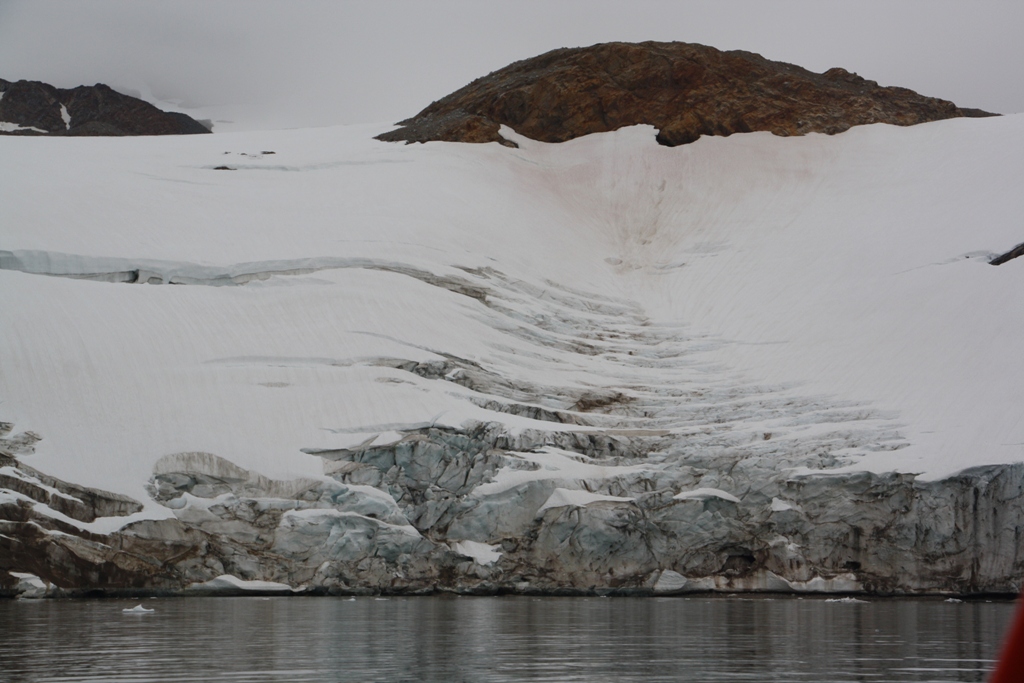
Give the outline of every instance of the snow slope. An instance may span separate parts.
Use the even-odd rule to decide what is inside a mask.
[[[277,478],[323,476],[322,460],[301,450],[348,448],[373,437],[384,443],[408,427],[498,421],[514,433],[555,427],[541,411],[596,415],[557,429],[614,433],[625,440],[648,429],[703,449],[773,442],[835,453],[837,468],[917,472],[936,479],[969,466],[1024,461],[1024,359],[1019,351],[1024,332],[1024,261],[988,266],[987,259],[1024,241],[1024,115],[953,120],[906,128],[867,126],[833,137],[780,138],[758,133],[707,139],[673,149],[657,146],[652,128],[641,126],[550,146],[514,136],[521,148],[441,143],[401,146],[371,140],[382,126],[149,138],[0,138],[0,419],[43,436],[28,462],[54,477],[127,494],[156,507],[143,488],[160,456],[181,452],[212,452],[244,468]],[[486,393],[457,376],[473,366],[485,369],[498,389]],[[440,364],[442,377],[408,371],[408,363]],[[779,467],[799,466],[774,451]]]

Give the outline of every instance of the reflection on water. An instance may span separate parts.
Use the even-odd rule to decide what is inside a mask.
[[[423,681],[453,683],[520,681],[652,682],[657,681],[807,681],[818,683],[849,681],[984,681],[1013,611],[1012,603],[913,600],[836,603],[818,599],[445,597],[405,598],[186,598],[143,601],[155,613],[122,615],[121,610],[137,603],[120,600],[58,601],[0,601],[0,681],[12,683],[54,681],[203,681],[318,682]]]

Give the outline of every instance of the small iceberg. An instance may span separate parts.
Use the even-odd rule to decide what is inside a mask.
[[[830,598],[825,600],[826,603],[861,603],[866,604],[868,601],[863,600],[852,597],[844,597],[842,598]]]
[[[140,614],[149,613],[155,612],[155,609],[151,609],[145,608],[140,604],[132,608],[128,608],[122,609],[122,613],[136,614]]]

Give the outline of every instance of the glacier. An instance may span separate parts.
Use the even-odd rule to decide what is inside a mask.
[[[871,124],[834,136],[779,137],[754,132],[666,149],[644,125],[548,145],[502,130],[519,148],[438,142],[404,146],[373,141],[381,125],[153,138],[86,139],[0,138],[4,182],[0,247],[0,591],[71,595],[94,592],[533,593],[665,594],[708,590],[957,594],[1018,592],[1024,569],[1024,410],[1021,289],[1024,261],[989,262],[1024,241],[1024,115],[954,120],[903,128]]]

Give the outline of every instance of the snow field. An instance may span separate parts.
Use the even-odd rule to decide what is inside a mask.
[[[939,478],[971,465],[1024,461],[1021,262],[991,267],[986,259],[1024,241],[1024,116],[937,122],[908,129],[870,125],[833,137],[778,138],[763,133],[710,138],[673,150],[656,145],[652,128],[641,126],[550,146],[507,133],[521,148],[440,143],[404,146],[374,142],[379,126],[158,138],[88,139],[0,138],[4,180],[0,252],[0,418],[44,436],[29,464],[53,476],[133,496],[154,507],[143,487],[159,457],[176,452],[207,451],[276,479],[322,475],[323,462],[301,450],[340,448],[413,426],[499,420],[515,430],[661,429],[700,449],[726,438],[758,448],[827,444],[852,468],[911,471]],[[635,406],[588,414],[592,425],[561,425],[496,410],[489,400],[568,411],[585,391],[624,393]],[[430,362],[477,363],[511,385],[487,395],[448,379],[425,378],[383,361]],[[103,282],[39,274],[94,275],[135,269],[194,283],[176,286]],[[534,456],[564,467],[555,449]]]

